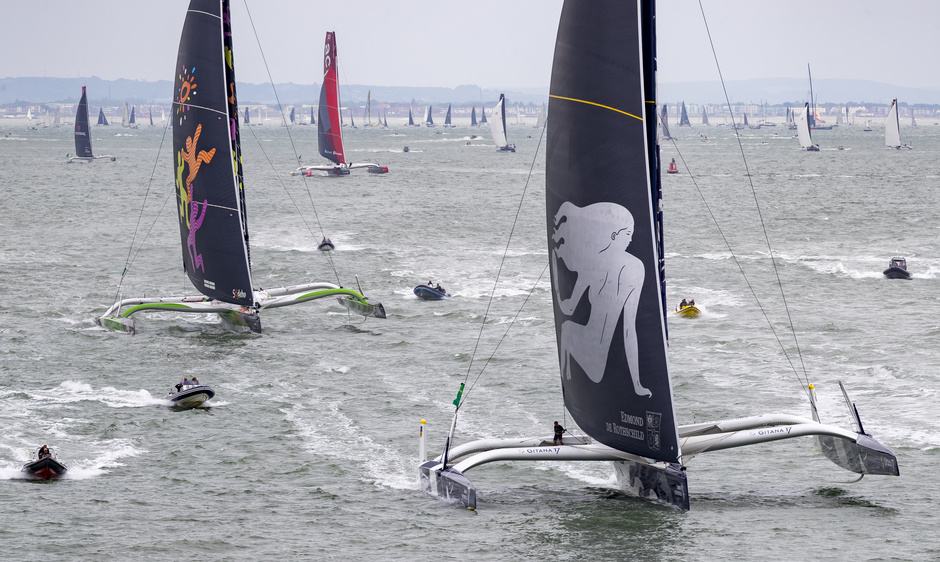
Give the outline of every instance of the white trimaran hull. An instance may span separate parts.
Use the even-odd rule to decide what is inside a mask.
[[[473,510],[476,506],[476,491],[464,475],[472,468],[493,462],[520,461],[612,461],[619,488],[627,493],[668,504],[681,509],[689,509],[688,491],[684,473],[685,467],[633,455],[593,441],[588,437],[578,437],[579,444],[552,446],[552,436],[519,439],[487,439],[474,441],[449,449],[447,470],[441,473],[442,457],[426,462],[420,466],[421,487],[425,492],[460,501]],[[800,437],[818,436],[823,453],[841,467],[860,474],[898,474],[897,462],[893,454],[868,436],[801,417],[785,414],[768,414],[744,418],[679,426],[679,434],[682,444],[682,458],[686,463],[697,454]],[[569,442],[576,439],[572,436],[566,436]],[[660,482],[658,489],[652,484]]]

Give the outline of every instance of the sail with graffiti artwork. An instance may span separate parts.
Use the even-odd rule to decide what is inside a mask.
[[[235,77],[229,0],[191,0],[180,40],[172,110],[175,190],[184,270],[192,285],[200,292],[201,296],[123,299],[113,305],[98,321],[99,325],[132,333],[136,330],[131,315],[141,311],[167,311],[218,314],[226,325],[235,330],[261,331],[260,311],[332,296],[350,310],[365,316],[386,317],[382,304],[372,304],[358,292],[329,283],[307,283],[272,289],[260,289],[253,286]]]

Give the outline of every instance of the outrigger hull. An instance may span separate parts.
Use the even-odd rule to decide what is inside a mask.
[[[338,297],[341,304],[351,311],[366,317],[386,318],[384,306],[380,303],[372,303],[358,292],[328,283],[307,283],[299,285],[267,290],[255,290],[255,299],[259,306],[250,308],[215,300],[201,295],[197,296],[123,299],[114,305],[101,317],[96,318],[96,323],[104,328],[131,333],[136,333],[136,326],[131,316],[140,312],[212,313],[219,315],[226,327],[235,331],[261,333],[260,313],[265,309],[282,307],[333,296]]]

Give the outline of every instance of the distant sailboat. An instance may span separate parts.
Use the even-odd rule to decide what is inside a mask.
[[[682,127],[685,126],[691,127],[691,123],[689,119],[684,101],[681,104],[681,109],[680,118],[678,126]]]
[[[662,130],[662,140],[676,140],[671,136],[668,125],[668,107],[665,103],[661,106],[660,119],[660,123]]]
[[[244,111],[244,117],[243,121],[244,125],[249,126],[251,125],[249,112],[249,108],[247,106]]]
[[[371,119],[371,90],[367,90],[367,102],[365,110],[366,112],[366,118],[365,120],[366,126],[371,127],[373,126]]]
[[[811,107],[811,110],[807,118],[808,124],[810,129],[819,130],[832,130],[832,125],[826,126],[821,125],[819,124],[825,122],[818,118],[818,111],[816,106],[816,102],[813,91],[812,79],[810,65],[808,62],[807,64],[810,92],[810,99],[809,103]]]
[[[789,130],[797,130],[797,125],[795,119],[795,111],[789,107],[787,107],[786,110],[787,111],[786,116],[786,124]]]
[[[347,162],[344,149],[340,110],[341,104],[339,82],[337,46],[334,32],[326,32],[324,55],[324,73],[320,91],[318,128],[318,148],[320,155],[332,162],[332,164],[302,166],[291,172],[290,176],[312,176],[315,171],[327,172],[329,176],[339,176],[348,175],[352,169],[365,168],[371,173],[388,173],[388,168],[375,163],[365,162],[355,163]],[[350,120],[355,128],[350,111]]]
[[[129,115],[130,115],[127,103],[125,101],[123,105],[122,123],[122,127],[125,128],[129,127]]]
[[[900,138],[899,120],[897,104],[897,99],[894,99],[885,120],[885,143],[887,148],[900,149],[908,149],[912,148],[910,145],[902,144]]]
[[[472,107],[471,116],[471,126],[478,126],[478,124],[475,111],[475,107]]]
[[[916,129],[918,127],[915,116],[913,106],[911,109],[911,127]]]
[[[707,113],[706,108],[703,104],[702,109],[702,125],[705,126],[709,126],[708,114]]]
[[[153,127],[154,126],[152,112],[152,106],[149,110],[149,126]]]
[[[312,107],[311,106],[310,113],[310,125],[316,125],[317,122],[315,118],[314,112],[314,108]]]
[[[463,384],[454,403],[455,411],[443,454],[419,466],[420,488],[426,492],[476,508],[477,493],[466,472],[488,463],[514,461],[611,461],[620,490],[685,510],[690,509],[687,463],[701,453],[758,444],[762,456],[769,442],[803,436],[815,436],[820,451],[836,465],[859,474],[898,475],[898,463],[894,454],[863,431],[854,404],[846,399],[858,430],[852,431],[819,422],[813,385],[804,386],[812,418],[777,413],[679,425],[671,380],[666,325],[661,179],[655,121],[647,117],[655,107],[655,8],[652,0],[629,2],[610,0],[606,2],[567,1],[562,9],[552,70],[545,164],[545,214],[557,350],[564,407],[584,435],[562,435],[563,446],[547,432],[527,438],[483,439],[456,446],[452,440],[462,404]],[[715,469],[726,470],[734,461],[726,458]],[[686,416],[700,416],[700,403]],[[519,473],[511,468],[502,477]]]
[[[443,125],[445,127],[451,128],[454,127],[451,122],[451,104],[449,104],[446,113]]]
[[[412,109],[409,106],[408,119],[408,123],[406,123],[410,126],[416,126],[415,122],[414,122]]]
[[[493,110],[493,121],[490,126],[490,130],[495,143],[500,152],[515,152],[515,146],[508,143],[506,132],[505,99],[504,94],[500,94],[499,100]]]
[[[135,114],[135,108],[133,105],[131,108],[129,120],[128,122],[131,129],[136,129],[138,128],[136,123]]]
[[[798,137],[801,147],[802,148],[807,151],[819,151],[819,147],[818,144],[814,144],[811,137],[811,133],[809,125],[811,110],[809,103],[807,102],[805,106],[805,111],[799,116],[797,124]]]
[[[103,108],[99,108],[99,112],[97,124],[100,125],[104,126],[108,126],[109,124],[103,111]]]
[[[93,156],[90,132],[86,89],[83,85],[82,94],[76,112],[74,127],[75,155],[67,158],[68,164],[74,161],[89,162],[98,159],[108,159],[113,162],[117,159],[111,155]]]
[[[434,127],[435,125],[433,121],[432,114],[432,107],[433,106],[429,105],[426,112],[425,116],[424,123],[426,127]]]
[[[536,123],[534,127],[537,129],[541,129],[545,126],[546,114],[546,108],[544,103],[543,103],[538,114]]]
[[[481,106],[480,126],[481,125],[487,123],[487,120],[485,112],[485,107]]]
[[[200,296],[124,299],[112,306],[97,322],[100,326],[133,333],[136,329],[131,315],[143,311],[171,311],[175,313],[215,313],[233,330],[261,332],[260,313],[266,309],[286,306],[323,298],[336,297],[348,309],[364,316],[386,317],[382,304],[373,304],[356,291],[325,282],[307,283],[272,289],[253,288],[243,175],[232,47],[231,17],[228,0],[191,0],[181,34],[174,89],[173,165],[184,271]],[[199,83],[199,96],[193,96],[192,86]]]

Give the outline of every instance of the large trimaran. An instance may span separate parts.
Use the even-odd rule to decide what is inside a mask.
[[[333,164],[301,166],[289,174],[293,176],[312,176],[314,172],[326,172],[331,176],[339,176],[348,175],[352,169],[366,168],[368,172],[382,174],[388,172],[388,167],[370,162],[348,162],[344,150],[341,113],[338,64],[335,32],[326,32],[324,55],[324,72],[321,87],[319,103],[319,116],[317,120],[318,134],[318,151]],[[352,128],[356,128],[353,120]]]
[[[655,6],[653,0],[586,2],[569,0],[564,4],[556,42],[551,83],[546,162],[546,211],[556,334],[565,407],[588,437],[586,444],[552,446],[552,436],[517,439],[488,439],[452,446],[456,414],[442,455],[419,466],[420,487],[429,493],[476,507],[476,489],[465,474],[474,467],[496,461],[612,461],[619,486],[627,492],[689,510],[686,462],[701,453],[803,436],[815,436],[823,454],[836,464],[858,474],[898,475],[898,463],[894,454],[863,431],[856,409],[845,395],[858,430],[852,431],[819,422],[812,384],[806,387],[812,419],[788,414],[770,414],[688,425],[677,425],[667,358],[659,148],[655,115]]]
[[[184,270],[200,296],[119,299],[97,322],[100,326],[134,333],[133,313],[156,311],[218,314],[226,325],[237,330],[261,331],[260,311],[334,296],[348,309],[361,315],[385,318],[383,305],[371,303],[359,292],[326,282],[315,282],[271,289],[254,288],[251,269],[233,59],[229,0],[191,0],[181,35],[174,88],[173,115],[174,170]]]

